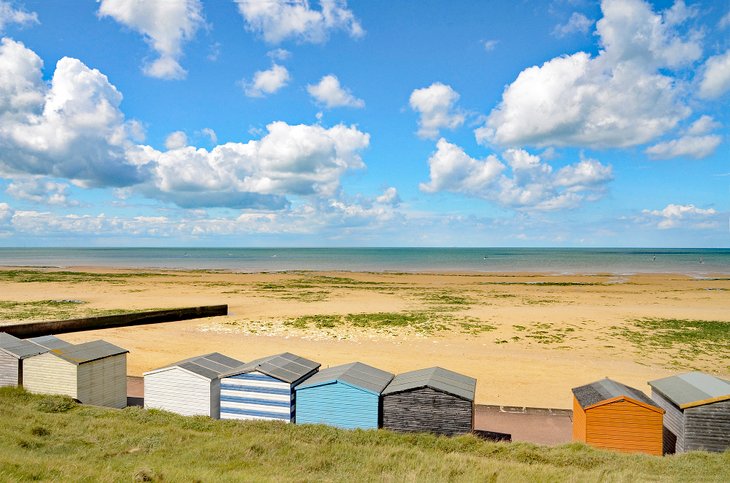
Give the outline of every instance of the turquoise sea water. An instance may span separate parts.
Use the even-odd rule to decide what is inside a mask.
[[[406,272],[520,272],[629,274],[634,273],[680,273],[701,276],[716,274],[730,274],[730,249],[716,249],[592,248],[588,249],[576,248],[0,248],[0,266],[38,266],[61,267],[96,266],[126,268],[215,269],[248,272],[299,270],[387,271]]]

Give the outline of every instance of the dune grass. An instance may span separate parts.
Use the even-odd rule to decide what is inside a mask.
[[[86,306],[86,302],[75,300],[40,300],[36,301],[0,301],[0,321],[10,321],[55,320],[60,320],[72,318],[111,315],[123,313],[127,311],[120,309],[100,309],[90,308]]]
[[[129,279],[160,276],[160,273],[140,272],[116,273],[96,273],[76,271],[59,271],[55,270],[51,271],[26,269],[0,270],[0,282],[27,283],[40,283],[63,282],[71,283],[102,282],[116,284],[125,284]],[[165,276],[174,276],[176,275],[166,273]]]
[[[184,417],[162,412],[131,408],[116,410],[77,405],[65,397],[32,395],[15,388],[0,388],[0,481],[52,480],[81,482],[102,481],[515,481],[614,481],[618,482],[655,481],[730,481],[730,453],[712,454],[698,452],[664,458],[599,451],[579,444],[550,447],[521,443],[491,443],[469,436],[450,438],[421,434],[405,435],[384,431],[346,431],[323,426],[291,425],[275,422],[214,421],[205,417]]]

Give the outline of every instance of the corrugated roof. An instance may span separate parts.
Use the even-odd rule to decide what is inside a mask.
[[[427,387],[450,394],[469,401],[473,401],[475,396],[476,384],[476,379],[439,367],[434,367],[430,368],[412,371],[397,375],[385,390],[382,395],[391,394],[420,388]]]
[[[308,379],[296,389],[316,386],[337,381],[341,381],[368,391],[373,393],[380,394],[388,385],[394,376],[393,374],[359,362],[352,363],[333,367],[322,370]]]
[[[612,380],[606,377],[605,379],[572,389],[572,391],[581,407],[585,408],[606,400],[622,396],[628,397],[646,404],[656,407],[658,407],[656,403],[649,398],[646,394],[639,390]]]
[[[291,353],[285,353],[264,357],[239,366],[222,375],[224,377],[257,371],[279,380],[292,384],[307,376],[317,370],[321,364]]]
[[[0,333],[0,349],[13,356],[19,359],[23,359],[35,355],[47,352],[47,349],[32,343],[25,340],[19,339],[7,333]]]
[[[690,372],[648,382],[650,386],[682,409],[718,402],[730,399],[730,383],[724,380],[706,373],[696,372]]]
[[[51,350],[69,346],[73,345],[56,337],[52,335],[46,335],[33,338],[24,339],[45,348]]]
[[[240,366],[243,362],[229,357],[219,353],[216,352],[208,354],[192,357],[152,371],[146,372],[145,375],[159,372],[175,367],[180,367],[193,373],[204,377],[210,380],[216,379],[222,374],[234,367]]]
[[[108,357],[129,352],[129,351],[102,340],[97,340],[75,345],[68,345],[55,349],[50,350],[51,353],[67,361],[77,365]]]

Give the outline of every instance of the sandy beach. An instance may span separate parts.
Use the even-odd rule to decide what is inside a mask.
[[[325,367],[358,360],[395,373],[435,365],[439,365],[478,378],[477,403],[560,408],[571,407],[571,388],[607,376],[648,391],[646,381],[684,370],[700,369],[727,377],[730,373],[727,323],[730,315],[730,277],[695,278],[677,274],[601,275],[490,274],[414,274],[327,272],[248,273],[112,270],[107,268],[75,267],[76,276],[56,276],[23,281],[0,270],[0,302],[28,303],[44,300],[73,300],[82,311],[134,310],[228,303],[230,316],[62,335],[72,343],[102,338],[130,350],[128,371],[131,376],[191,356],[216,351],[245,361],[286,350],[318,361]],[[12,323],[13,315],[0,316]],[[708,325],[691,321],[711,321]]]

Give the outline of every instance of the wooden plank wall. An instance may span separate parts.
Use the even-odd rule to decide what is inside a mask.
[[[5,386],[15,386],[20,384],[20,373],[22,361],[11,355],[3,351],[0,351],[0,387]]]
[[[663,420],[663,424],[666,429],[664,433],[664,454],[679,453],[684,452],[684,414],[682,410],[660,394],[652,390],[652,400],[665,411]]]
[[[301,424],[323,424],[348,429],[377,429],[380,421],[380,396],[338,381],[329,384],[296,389],[296,423]]]
[[[429,432],[444,435],[454,435],[472,432],[473,403],[430,388],[422,388],[383,396],[383,428],[406,432]]]
[[[202,306],[153,311],[138,312],[116,315],[54,321],[25,323],[3,326],[3,331],[20,338],[27,338],[40,336],[98,329],[160,323],[208,317],[227,315],[228,311],[228,305],[217,305],[213,306]]]
[[[83,363],[78,366],[78,394],[77,398],[81,403],[116,408],[125,408],[127,403],[126,354],[121,354]]]
[[[211,413],[211,380],[192,374],[176,366],[167,370],[144,376],[144,407],[164,410],[187,416],[202,415],[217,417]]]
[[[597,447],[627,452],[641,452],[661,456],[663,452],[663,436],[662,413],[651,410],[628,401],[618,401],[608,404],[586,409],[586,443]]]
[[[684,451],[701,450],[716,452],[723,452],[730,447],[730,401],[724,401],[691,408],[685,409],[685,424]]]
[[[38,393],[57,394],[69,396],[73,398],[77,398],[77,366],[58,357],[49,353],[45,353],[40,355],[30,357],[24,360],[23,369],[23,378],[24,388],[31,392]]]
[[[580,405],[574,395],[573,400],[573,424],[572,429],[573,441],[586,442],[586,415],[583,409]]]
[[[239,374],[221,379],[220,392],[220,414],[222,419],[273,419],[291,423],[294,410],[294,397],[291,385],[257,371],[253,371],[249,373]]]

